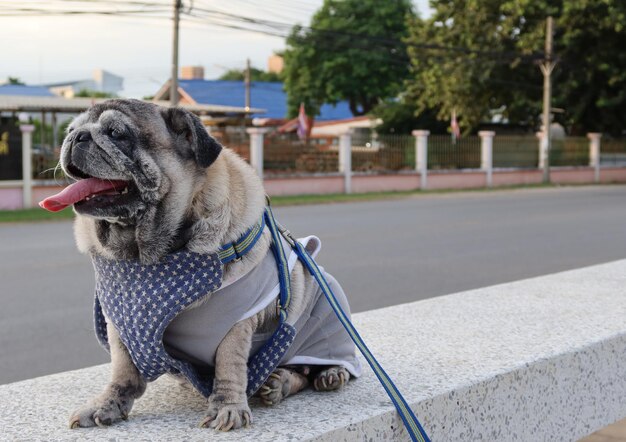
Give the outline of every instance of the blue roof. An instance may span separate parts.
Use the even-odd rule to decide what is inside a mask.
[[[7,84],[3,85],[0,85],[0,95],[8,95],[31,96],[44,96],[50,97],[55,96],[47,88],[40,86],[32,86],[20,85]]]
[[[207,80],[180,80],[178,85],[199,104],[210,104],[245,107],[245,87],[243,81]],[[266,109],[267,112],[258,116],[269,118],[285,118],[287,114],[287,96],[283,89],[282,83],[276,82],[264,82],[252,81],[250,91],[251,107]],[[349,118],[353,117],[347,101],[343,101],[334,106],[326,104],[322,106],[320,115],[315,118],[318,120],[333,120]]]

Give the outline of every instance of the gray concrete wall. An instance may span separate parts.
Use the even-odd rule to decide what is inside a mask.
[[[355,315],[355,324],[375,355],[394,380],[434,441],[482,440],[491,441],[576,440],[626,415],[626,373],[623,369],[626,357],[626,260],[609,263],[362,313]],[[104,365],[0,386],[0,413],[4,437],[13,440],[201,440],[205,439],[270,441],[281,440],[406,440],[407,436],[389,400],[371,371],[339,392],[323,394],[306,391],[271,409],[253,403],[254,424],[248,429],[220,435],[195,427],[204,415],[205,400],[166,377],[151,384],[144,398],[138,400],[129,420],[107,429],[67,429],[69,412],[100,391],[107,379],[109,369]]]

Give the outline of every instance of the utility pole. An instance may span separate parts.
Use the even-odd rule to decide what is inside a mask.
[[[543,117],[542,115],[543,129],[540,153],[543,166],[543,183],[550,183],[550,147],[551,142],[550,137],[551,101],[551,74],[556,64],[553,60],[553,19],[551,16],[547,18],[545,44],[545,54],[543,62],[539,65],[544,77],[543,96]]]
[[[176,106],[178,103],[178,58],[179,36],[179,32],[180,10],[182,6],[182,0],[174,0],[173,3],[174,8],[173,25],[173,38],[172,61],[171,71],[170,92],[170,102],[172,106]]]
[[[250,65],[250,61],[249,57],[246,61],[245,80],[244,78],[245,84],[245,110],[247,111],[249,110],[251,105],[250,94],[250,90],[251,84],[250,86],[251,78]]]

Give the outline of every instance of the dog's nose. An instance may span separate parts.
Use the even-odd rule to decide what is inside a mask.
[[[92,139],[91,133],[88,131],[81,131],[76,137],[76,142],[84,142],[91,141]]]

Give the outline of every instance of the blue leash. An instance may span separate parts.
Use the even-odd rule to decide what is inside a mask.
[[[306,267],[316,280],[335,313],[355,344],[359,349],[376,375],[391,399],[403,422],[412,441],[423,442],[430,442],[429,438],[413,412],[393,382],[372,354],[341,307],[316,263],[300,243],[286,230],[281,228],[280,232],[294,250]],[[288,268],[286,258],[281,246],[281,242],[276,223],[268,201],[268,205],[265,210],[265,221],[271,233],[275,246],[275,255],[279,268],[281,291],[281,320],[286,313],[286,306],[289,302],[290,294],[288,275],[288,270],[285,272],[280,270]]]

